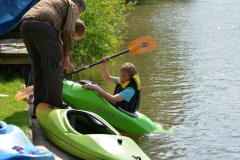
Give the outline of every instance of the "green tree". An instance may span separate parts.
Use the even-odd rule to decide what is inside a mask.
[[[125,11],[132,9],[136,3],[136,1],[126,3],[125,0],[87,0],[87,8],[85,12],[81,14],[79,18],[84,21],[87,27],[87,31],[84,37],[79,40],[74,42],[73,54],[70,60],[78,67],[89,64],[96,61],[101,59],[104,56],[108,55],[112,55],[116,53],[119,46],[120,46],[124,43],[124,39],[128,33],[123,29],[126,25],[126,16]]]

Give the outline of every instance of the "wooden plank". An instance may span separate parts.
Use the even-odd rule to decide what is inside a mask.
[[[1,39],[0,42],[1,47],[8,46],[16,46],[16,39],[14,38],[11,38],[7,39]]]
[[[16,38],[16,42],[17,48],[22,49],[22,48],[26,48],[24,42],[23,43],[23,39],[20,38]]]
[[[19,32],[9,32],[4,35],[0,36],[0,65],[9,64],[30,64],[30,63],[27,50]]]
[[[16,39],[14,38],[11,38],[7,39],[1,39],[0,42],[0,50],[1,56],[4,56],[4,54],[12,55],[17,56],[14,54],[18,54],[19,52],[17,48],[17,46]]]
[[[17,49],[13,47],[1,47],[1,52],[2,56],[4,54],[10,54],[8,55],[13,54],[18,54],[19,53],[18,49]]]

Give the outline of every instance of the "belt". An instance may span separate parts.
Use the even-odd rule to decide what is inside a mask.
[[[27,19],[22,22],[37,22],[44,23],[48,25],[53,26],[50,22],[46,21],[44,21],[33,19]]]

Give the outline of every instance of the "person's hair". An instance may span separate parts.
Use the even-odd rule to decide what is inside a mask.
[[[76,3],[74,4],[79,4],[83,9],[84,12],[86,9],[86,4],[85,0],[72,0],[72,2]]]
[[[75,25],[75,31],[79,36],[83,36],[87,30],[87,28],[84,22],[78,19]]]
[[[128,73],[131,78],[136,74],[137,74],[137,70],[135,66],[131,63],[125,63],[121,66],[120,71],[124,71],[124,72]]]

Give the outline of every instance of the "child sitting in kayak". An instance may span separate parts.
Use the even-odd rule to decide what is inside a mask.
[[[140,99],[140,81],[139,76],[138,76],[136,67],[131,63],[124,63],[120,69],[120,77],[114,77],[110,75],[107,68],[107,64],[110,60],[109,56],[103,58],[102,69],[102,73],[105,81],[107,81],[111,83],[115,83],[116,85],[113,95],[109,93],[106,92],[97,86],[89,83],[87,84],[83,84],[82,88],[94,90],[109,102],[114,104],[114,106],[119,107],[131,113],[133,113],[138,110]]]

